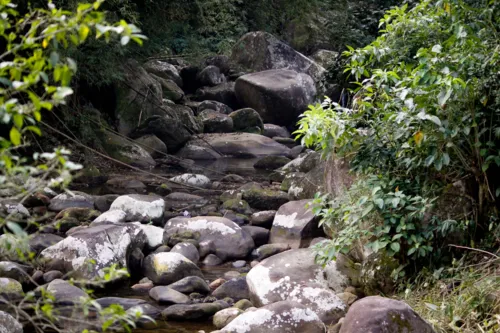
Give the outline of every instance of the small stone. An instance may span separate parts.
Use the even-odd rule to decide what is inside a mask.
[[[177,291],[165,286],[158,286],[153,288],[149,292],[149,296],[160,304],[184,304],[189,302],[189,297]]]
[[[130,288],[133,289],[135,291],[145,292],[149,292],[154,286],[155,285],[151,282],[147,282],[145,283],[139,283],[135,284]]]
[[[223,279],[230,280],[234,278],[237,278],[241,276],[241,273],[236,271],[227,271],[229,272],[225,272],[223,277],[225,278]]]
[[[222,278],[218,278],[210,283],[209,286],[210,290],[212,290],[212,291],[216,289],[220,286],[226,282],[226,280]]]
[[[232,263],[233,268],[234,267],[237,268],[241,268],[245,266],[246,265],[246,261],[242,260],[239,260]]]
[[[212,294],[215,297],[219,299],[228,297],[234,299],[232,300],[248,299],[250,298],[249,289],[245,277],[238,277],[240,278],[235,278],[228,281],[215,290]]]
[[[224,309],[216,313],[213,318],[213,325],[218,329],[220,329],[226,326],[233,320],[238,316],[244,312],[240,309],[235,307],[231,308]]]
[[[44,274],[43,275],[43,279],[45,283],[49,283],[53,281],[53,280],[60,279],[63,277],[63,273],[59,271],[55,270],[47,272]]]
[[[172,284],[167,286],[172,289],[185,294],[189,294],[195,292],[199,292],[204,294],[208,294],[210,292],[210,288],[206,281],[199,277],[195,276],[189,276],[191,277],[186,277]]]
[[[243,311],[247,310],[249,308],[253,307],[253,303],[246,299],[242,299],[240,300],[234,304],[234,307],[242,310]]]
[[[256,260],[253,260],[250,264],[250,265],[252,268],[258,265],[260,262]]]
[[[222,260],[220,258],[213,254],[210,254],[206,256],[202,263],[207,266],[217,266],[222,264]]]

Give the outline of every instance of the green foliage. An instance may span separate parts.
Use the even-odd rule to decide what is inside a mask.
[[[340,231],[339,238],[333,240],[332,251],[344,249],[359,235],[366,238],[374,250],[384,249],[404,263],[424,257],[431,258],[439,248],[447,245],[442,238],[466,227],[463,239],[473,244],[497,225],[498,196],[500,185],[495,176],[500,166],[500,89],[498,77],[500,70],[499,3],[495,1],[478,1],[445,0],[441,1],[423,1],[410,10],[407,5],[389,10],[381,21],[382,34],[368,46],[356,50],[351,48],[343,54],[348,57],[347,71],[356,82],[351,110],[327,100],[324,104],[310,107],[299,122],[298,134],[305,144],[321,149],[326,158],[338,155],[348,157],[360,180],[345,198],[323,199],[323,208],[317,210],[325,222]],[[448,186],[459,181],[473,191],[469,198],[476,214],[456,220],[441,219],[429,208]]]

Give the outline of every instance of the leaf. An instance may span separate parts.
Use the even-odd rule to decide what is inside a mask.
[[[370,205],[369,205],[364,209],[362,213],[362,217],[366,216],[367,215],[371,212],[374,207],[371,203]]]
[[[13,117],[13,121],[15,126],[19,129],[21,129],[23,125],[24,116],[21,114],[15,114]]]
[[[378,198],[374,200],[374,203],[381,209],[383,209],[384,205],[384,200],[382,198]]]
[[[394,242],[390,244],[390,248],[395,252],[399,252],[400,250],[400,244],[396,242]]]
[[[39,136],[42,136],[42,132],[41,131],[38,127],[34,126],[28,126],[24,128],[24,130],[28,130],[35,133]]]
[[[452,92],[453,91],[449,88],[445,90],[441,90],[439,94],[438,95],[438,104],[443,108],[450,97]]]
[[[431,155],[427,157],[425,161],[425,165],[428,167],[432,164],[435,158],[435,155]]]
[[[130,37],[128,36],[122,36],[121,40],[120,41],[121,45],[123,45],[123,46],[128,44],[130,40]]]
[[[15,235],[20,236],[25,234],[24,230],[19,226],[19,224],[12,222],[9,221],[5,224],[7,224],[7,226]]]
[[[442,47],[441,45],[437,44],[432,47],[432,52],[437,53],[441,53]]]
[[[422,141],[423,141],[424,135],[421,131],[418,131],[414,136],[415,144],[416,142],[417,146],[420,146]]]
[[[86,25],[82,24],[79,29],[79,37],[82,43],[83,42],[86,40],[86,39],[90,31],[89,27]]]
[[[16,127],[12,127],[10,131],[10,141],[16,146],[20,145],[21,141],[21,135],[19,131]]]
[[[429,114],[428,119],[434,123],[439,126],[441,126],[441,122],[440,119],[436,116],[430,115]]]
[[[443,157],[442,160],[444,165],[449,165],[450,161],[450,158],[448,153],[443,153]]]
[[[47,39],[44,39],[42,42],[42,46],[44,49],[48,47],[48,43]]]

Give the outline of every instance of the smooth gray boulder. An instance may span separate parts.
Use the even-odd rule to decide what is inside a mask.
[[[138,138],[134,140],[137,144],[143,148],[154,158],[160,158],[165,156],[168,152],[167,146],[159,138],[152,134],[149,134]]]
[[[118,197],[111,205],[110,210],[120,210],[126,213],[126,221],[130,221],[151,222],[149,221],[157,222],[161,221],[163,217],[165,206],[165,202],[161,197],[146,195],[132,194]]]
[[[234,45],[232,50],[231,61],[238,64],[244,68],[256,72],[274,69],[288,69],[307,74],[313,78],[315,82],[319,82],[326,71],[322,66],[300,53],[271,34],[263,31],[248,32]]]
[[[23,326],[13,317],[8,313],[3,311],[0,311],[0,332],[3,333],[23,333]]]
[[[121,210],[116,209],[114,210],[110,210],[99,215],[92,223],[94,225],[101,223],[120,223],[125,222],[128,214]]]
[[[227,115],[233,112],[232,108],[220,102],[216,101],[209,100],[205,100],[199,104],[197,108],[198,114],[205,110],[211,110],[215,111],[219,113],[227,114]]]
[[[205,110],[200,113],[198,117],[203,124],[203,133],[229,133],[233,132],[234,126],[232,118],[225,114],[210,110]]]
[[[287,138],[291,136],[290,133],[285,127],[273,124],[265,123],[264,126],[264,130],[263,135],[270,138],[277,137],[282,137]]]
[[[192,218],[178,217],[169,220],[165,225],[165,229],[170,237],[188,232],[193,234],[200,245],[200,253],[202,257],[210,253],[214,254],[224,261],[231,259],[237,259],[244,258],[254,249],[254,242],[252,238],[235,223],[223,217],[205,216],[200,216]],[[207,251],[202,251],[202,247],[207,249]]]
[[[29,244],[30,250],[38,254],[44,250],[45,249],[59,242],[64,239],[62,237],[54,234],[42,233],[38,234],[36,234],[30,235]]]
[[[268,258],[250,270],[246,277],[250,292],[250,299],[255,306],[259,307],[281,301],[298,302],[314,311],[322,321],[328,324],[334,324],[347,312],[347,306],[335,293],[331,288],[335,288],[341,292],[345,287],[347,278],[335,269],[335,265],[330,266],[325,279],[325,270],[315,262],[315,252],[311,249],[298,249],[280,253]]]
[[[162,317],[166,320],[181,321],[192,320],[205,319],[210,317],[222,309],[222,305],[215,303],[202,303],[198,304],[191,304],[187,305],[181,304],[171,306],[167,308],[161,313]]]
[[[94,201],[93,197],[85,193],[76,191],[62,193],[51,199],[48,209],[52,211],[58,212],[68,208],[78,207],[83,208],[94,208]]]
[[[340,333],[346,333],[369,332],[375,333],[396,332],[435,333],[430,325],[417,314],[410,306],[403,302],[378,296],[367,297],[355,302],[350,308],[341,326]]]
[[[240,277],[229,280],[213,291],[212,296],[213,296],[219,299],[223,299],[228,297],[236,301],[243,299],[250,299],[249,290],[245,277]]]
[[[225,82],[226,80],[224,74],[221,73],[219,68],[217,66],[209,65],[199,72],[197,76],[197,80],[198,80],[201,86],[216,86]]]
[[[254,226],[267,228],[269,229],[272,225],[276,212],[275,210],[269,210],[267,211],[262,211],[252,214],[250,218],[250,224]]]
[[[147,241],[143,231],[135,225],[129,224],[112,224],[110,225],[100,225],[77,231],[58,243],[47,248],[41,252],[40,256],[42,260],[46,261],[48,267],[65,272],[73,271],[74,277],[81,278],[91,279],[104,277],[105,273],[104,269],[114,264],[119,268],[128,268],[128,258],[133,249],[142,249]]]
[[[242,108],[244,109],[237,110],[229,114],[229,116],[233,122],[233,126],[235,131],[243,132],[247,132],[261,134],[264,128],[263,122],[258,112],[250,108]]]
[[[237,157],[257,157],[271,155],[279,155],[284,156],[291,152],[289,148],[271,139],[261,135],[250,133],[215,133],[200,135],[200,138],[196,138],[191,140],[187,145],[193,145],[199,147],[205,147],[218,153],[216,154]]]
[[[185,294],[189,294],[195,292],[206,294],[210,293],[210,288],[205,280],[197,276],[189,276],[167,286],[172,289]]]
[[[59,305],[66,305],[83,304],[89,300],[88,294],[81,289],[71,284],[66,281],[59,279],[55,279],[49,283],[45,286],[41,287],[54,296],[54,302]]]
[[[326,333],[326,327],[317,315],[309,308],[297,302],[287,301],[281,301],[253,310],[248,310],[231,321],[219,332],[224,333],[244,332],[255,333],[281,333],[285,332],[316,333]]]
[[[149,296],[159,304],[184,304],[189,303],[190,300],[189,297],[177,291],[165,286],[156,286],[149,291]]]
[[[275,216],[271,230],[269,243],[287,244],[293,249],[308,247],[312,239],[323,236],[324,234],[321,228],[318,227],[318,218],[313,214],[312,209],[306,206],[310,203],[310,200],[306,199],[305,200],[293,201],[287,203],[280,207]]]
[[[181,254],[190,260],[194,263],[197,264],[200,258],[200,256],[197,248],[192,243],[180,242],[182,243],[177,243],[171,250],[170,252],[177,253]]]
[[[216,101],[222,103],[228,106],[233,109],[238,109],[240,104],[239,103],[235,93],[235,86],[234,82],[229,82],[227,83],[223,83],[213,87],[204,87],[197,90],[194,98],[199,101],[207,101],[205,100]]]
[[[149,73],[151,73],[164,79],[171,80],[175,82],[179,87],[183,87],[183,82],[175,66],[165,61],[154,59],[144,63],[143,68]]]
[[[155,253],[150,255],[145,258],[143,266],[143,273],[148,278],[156,285],[168,285],[178,281],[188,276],[193,276],[204,277],[200,269],[191,261],[179,253],[164,252],[160,253]]]
[[[314,82],[309,75],[289,70],[269,70],[245,75],[238,78],[235,85],[236,96],[242,105],[249,107],[257,111],[264,122],[280,125],[294,125],[297,120],[299,115],[303,113],[314,100],[316,93]]]

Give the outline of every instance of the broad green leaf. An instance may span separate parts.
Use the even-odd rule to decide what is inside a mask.
[[[398,242],[394,242],[390,244],[390,248],[395,252],[399,252],[400,250],[400,244]]]
[[[381,209],[383,209],[384,205],[384,200],[380,198],[378,198],[374,200],[374,203]]]
[[[21,135],[19,131],[16,127],[12,127],[10,131],[10,139],[12,143],[16,146],[20,145],[21,143]]]

